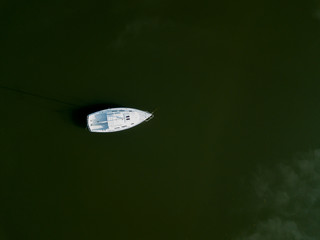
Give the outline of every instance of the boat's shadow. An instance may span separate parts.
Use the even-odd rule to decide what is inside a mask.
[[[93,103],[95,104],[91,104],[83,106],[76,107],[70,111],[70,118],[74,125],[79,126],[77,127],[85,128],[87,125],[87,118],[88,114],[92,113],[105,109],[118,107],[122,107],[123,106],[118,104],[112,103]]]

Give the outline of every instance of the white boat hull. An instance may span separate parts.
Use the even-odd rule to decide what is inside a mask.
[[[115,132],[125,130],[136,126],[145,121],[151,119],[153,115],[151,113],[131,108],[111,108],[92,113],[87,116],[87,123],[89,131],[94,132],[102,132],[100,133]]]

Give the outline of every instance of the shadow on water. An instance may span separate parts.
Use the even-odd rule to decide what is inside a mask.
[[[118,104],[112,103],[94,103],[96,104],[92,104],[80,107],[75,108],[70,111],[70,118],[73,124],[79,127],[84,128],[87,126],[87,115],[98,111],[110,108],[122,107],[123,106]]]
[[[72,107],[69,111],[68,109],[66,114],[69,121],[71,120],[72,124],[82,128],[86,128],[87,124],[87,115],[98,111],[110,108],[123,107],[122,105],[117,104],[109,102],[96,102],[91,104],[81,105],[69,102],[64,101],[57,98],[51,97],[46,96],[30,92],[16,88],[5,86],[1,86],[0,84],[0,89],[17,93],[44,100],[57,103],[58,104]]]
[[[76,104],[60,100],[60,99],[55,98],[42,95],[30,92],[16,88],[5,86],[1,86],[0,84],[0,89],[1,89],[17,93],[29,96],[36,98],[61,104],[66,105],[73,106],[77,106]]]

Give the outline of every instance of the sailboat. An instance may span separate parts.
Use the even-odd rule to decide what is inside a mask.
[[[134,127],[140,124],[153,118],[153,114],[148,112],[132,108],[111,108],[92,113],[87,116],[87,125],[90,132],[94,132],[105,133],[121,131]]]

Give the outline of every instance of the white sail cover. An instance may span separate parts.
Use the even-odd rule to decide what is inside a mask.
[[[110,108],[93,113],[88,115],[87,120],[88,127],[91,132],[114,132],[124,130],[136,126],[141,123],[149,119],[153,116],[151,113],[131,108]]]

